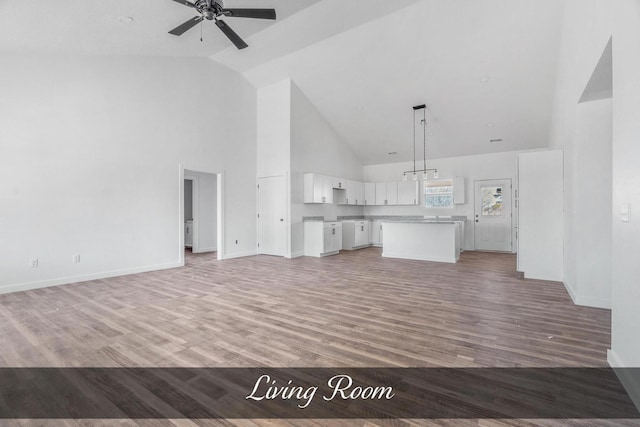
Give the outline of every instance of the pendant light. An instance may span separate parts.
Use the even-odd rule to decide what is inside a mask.
[[[412,180],[417,181],[417,173],[422,171],[425,182],[428,178],[428,172],[433,171],[434,179],[438,179],[438,173],[437,169],[428,169],[426,159],[426,126],[427,128],[426,112],[427,108],[425,104],[424,104],[413,107],[413,170],[404,172],[402,177],[403,181],[408,181],[408,174],[411,174]],[[420,112],[422,112],[422,117],[420,120],[420,124],[422,128],[423,138],[423,170],[416,170],[416,118],[419,117]]]

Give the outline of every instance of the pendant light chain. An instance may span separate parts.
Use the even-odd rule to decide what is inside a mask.
[[[424,174],[427,174],[426,149],[426,125],[427,127],[426,118],[426,106],[423,110],[423,123],[422,121],[423,127],[423,154]]]

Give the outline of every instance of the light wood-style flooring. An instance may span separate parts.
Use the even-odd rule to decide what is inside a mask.
[[[0,366],[9,367],[261,367],[604,367],[610,342],[610,311],[575,306],[561,283],[522,279],[515,269],[515,255],[465,251],[457,265],[381,258],[379,248],[369,248],[320,259],[306,257],[290,260],[265,255],[218,262],[213,255],[188,254],[184,268],[105,279],[0,296]],[[526,422],[487,420],[465,422],[458,420],[445,425],[531,425]],[[341,425],[405,425],[400,421],[375,422],[350,420]],[[337,421],[288,421],[284,425],[338,425]],[[185,420],[171,422],[139,422],[143,425],[196,425]],[[413,421],[420,425],[441,425],[435,421]],[[253,425],[254,421],[227,423]],[[263,424],[281,425],[272,420]],[[226,422],[212,421],[211,426]],[[558,425],[553,420],[544,425]]]

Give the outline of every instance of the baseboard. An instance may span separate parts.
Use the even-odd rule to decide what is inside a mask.
[[[192,252],[195,253],[202,253],[213,252],[217,251],[217,248],[215,247],[206,247],[204,248],[198,248],[200,249],[196,252]]]
[[[596,308],[611,309],[611,303],[610,299],[586,297],[578,295],[572,286],[571,286],[566,280],[562,282],[570,296],[572,300],[575,305],[591,307]]]
[[[225,260],[238,258],[252,256],[258,255],[256,251],[247,251],[245,252],[240,252],[228,254],[225,254],[223,258]]]
[[[10,285],[0,287],[0,294],[30,290],[81,282],[135,274],[181,267],[185,264],[178,262],[171,263],[117,270],[77,276],[72,276],[54,279]]]
[[[298,252],[292,253],[290,257],[288,257],[286,258],[292,259],[304,256],[304,251],[302,251]]]
[[[593,307],[594,308],[611,309],[611,302],[609,299],[595,298],[578,296],[574,302],[578,305],[583,306]]]
[[[383,257],[390,258],[405,259],[422,261],[433,262],[452,263],[456,263],[457,259],[454,257],[433,257],[429,260],[408,254],[394,254],[390,255],[383,252],[381,256]]]
[[[577,297],[575,292],[572,286],[566,281],[566,280],[562,282],[564,286],[571,298],[573,302],[573,303],[577,305]]]
[[[613,349],[609,349],[607,352],[607,360],[609,364],[613,369],[624,388],[635,405],[640,412],[640,368],[631,368],[625,367],[623,363]]]

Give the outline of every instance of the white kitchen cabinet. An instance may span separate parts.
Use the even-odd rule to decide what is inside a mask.
[[[366,204],[365,201],[365,184],[361,182],[355,182],[356,186],[355,194],[356,196],[356,205],[360,205],[361,206]]]
[[[329,254],[333,252],[334,239],[333,235],[335,234],[335,228],[324,227],[323,232],[323,249],[320,255],[321,256],[324,254]]]
[[[342,248],[346,250],[351,250],[360,249],[369,246],[369,220],[348,220],[342,222]]]
[[[355,225],[355,243],[356,247],[364,247],[369,246],[369,226],[370,222],[367,220],[363,220],[361,221],[357,221]]]
[[[419,182],[411,180],[412,181],[397,181],[397,205],[419,205]]]
[[[374,246],[378,247],[382,246],[383,239],[382,222],[380,221],[372,221],[371,224],[371,244]]]
[[[364,183],[364,205],[375,205],[376,203],[376,184],[374,183]]]
[[[361,182],[350,180],[348,180],[346,184],[347,185],[346,190],[345,204],[350,205],[364,205],[364,184]]]
[[[346,186],[345,199],[344,204],[348,205],[352,205],[355,204],[356,197],[355,194],[355,182],[347,179]]]
[[[376,205],[398,205],[398,190],[397,181],[392,182],[384,182],[375,184],[376,192],[375,194],[376,198]]]
[[[385,205],[387,204],[386,183],[382,182],[377,182],[379,183],[375,183],[375,205]]]
[[[342,178],[333,177],[332,180],[332,188],[337,189],[346,189],[347,185],[347,180],[346,180]]]
[[[313,173],[308,173],[304,175],[304,203],[333,203],[333,177],[331,177]]]
[[[387,205],[397,205],[398,203],[398,185],[397,187],[398,182],[394,181],[392,182],[387,182],[386,184],[387,198]]]
[[[342,247],[342,224],[339,222],[308,221],[304,223],[304,250],[305,256],[321,257],[338,254]]]
[[[464,177],[457,177],[453,179],[453,194],[454,204],[466,204],[465,191],[465,182]]]

